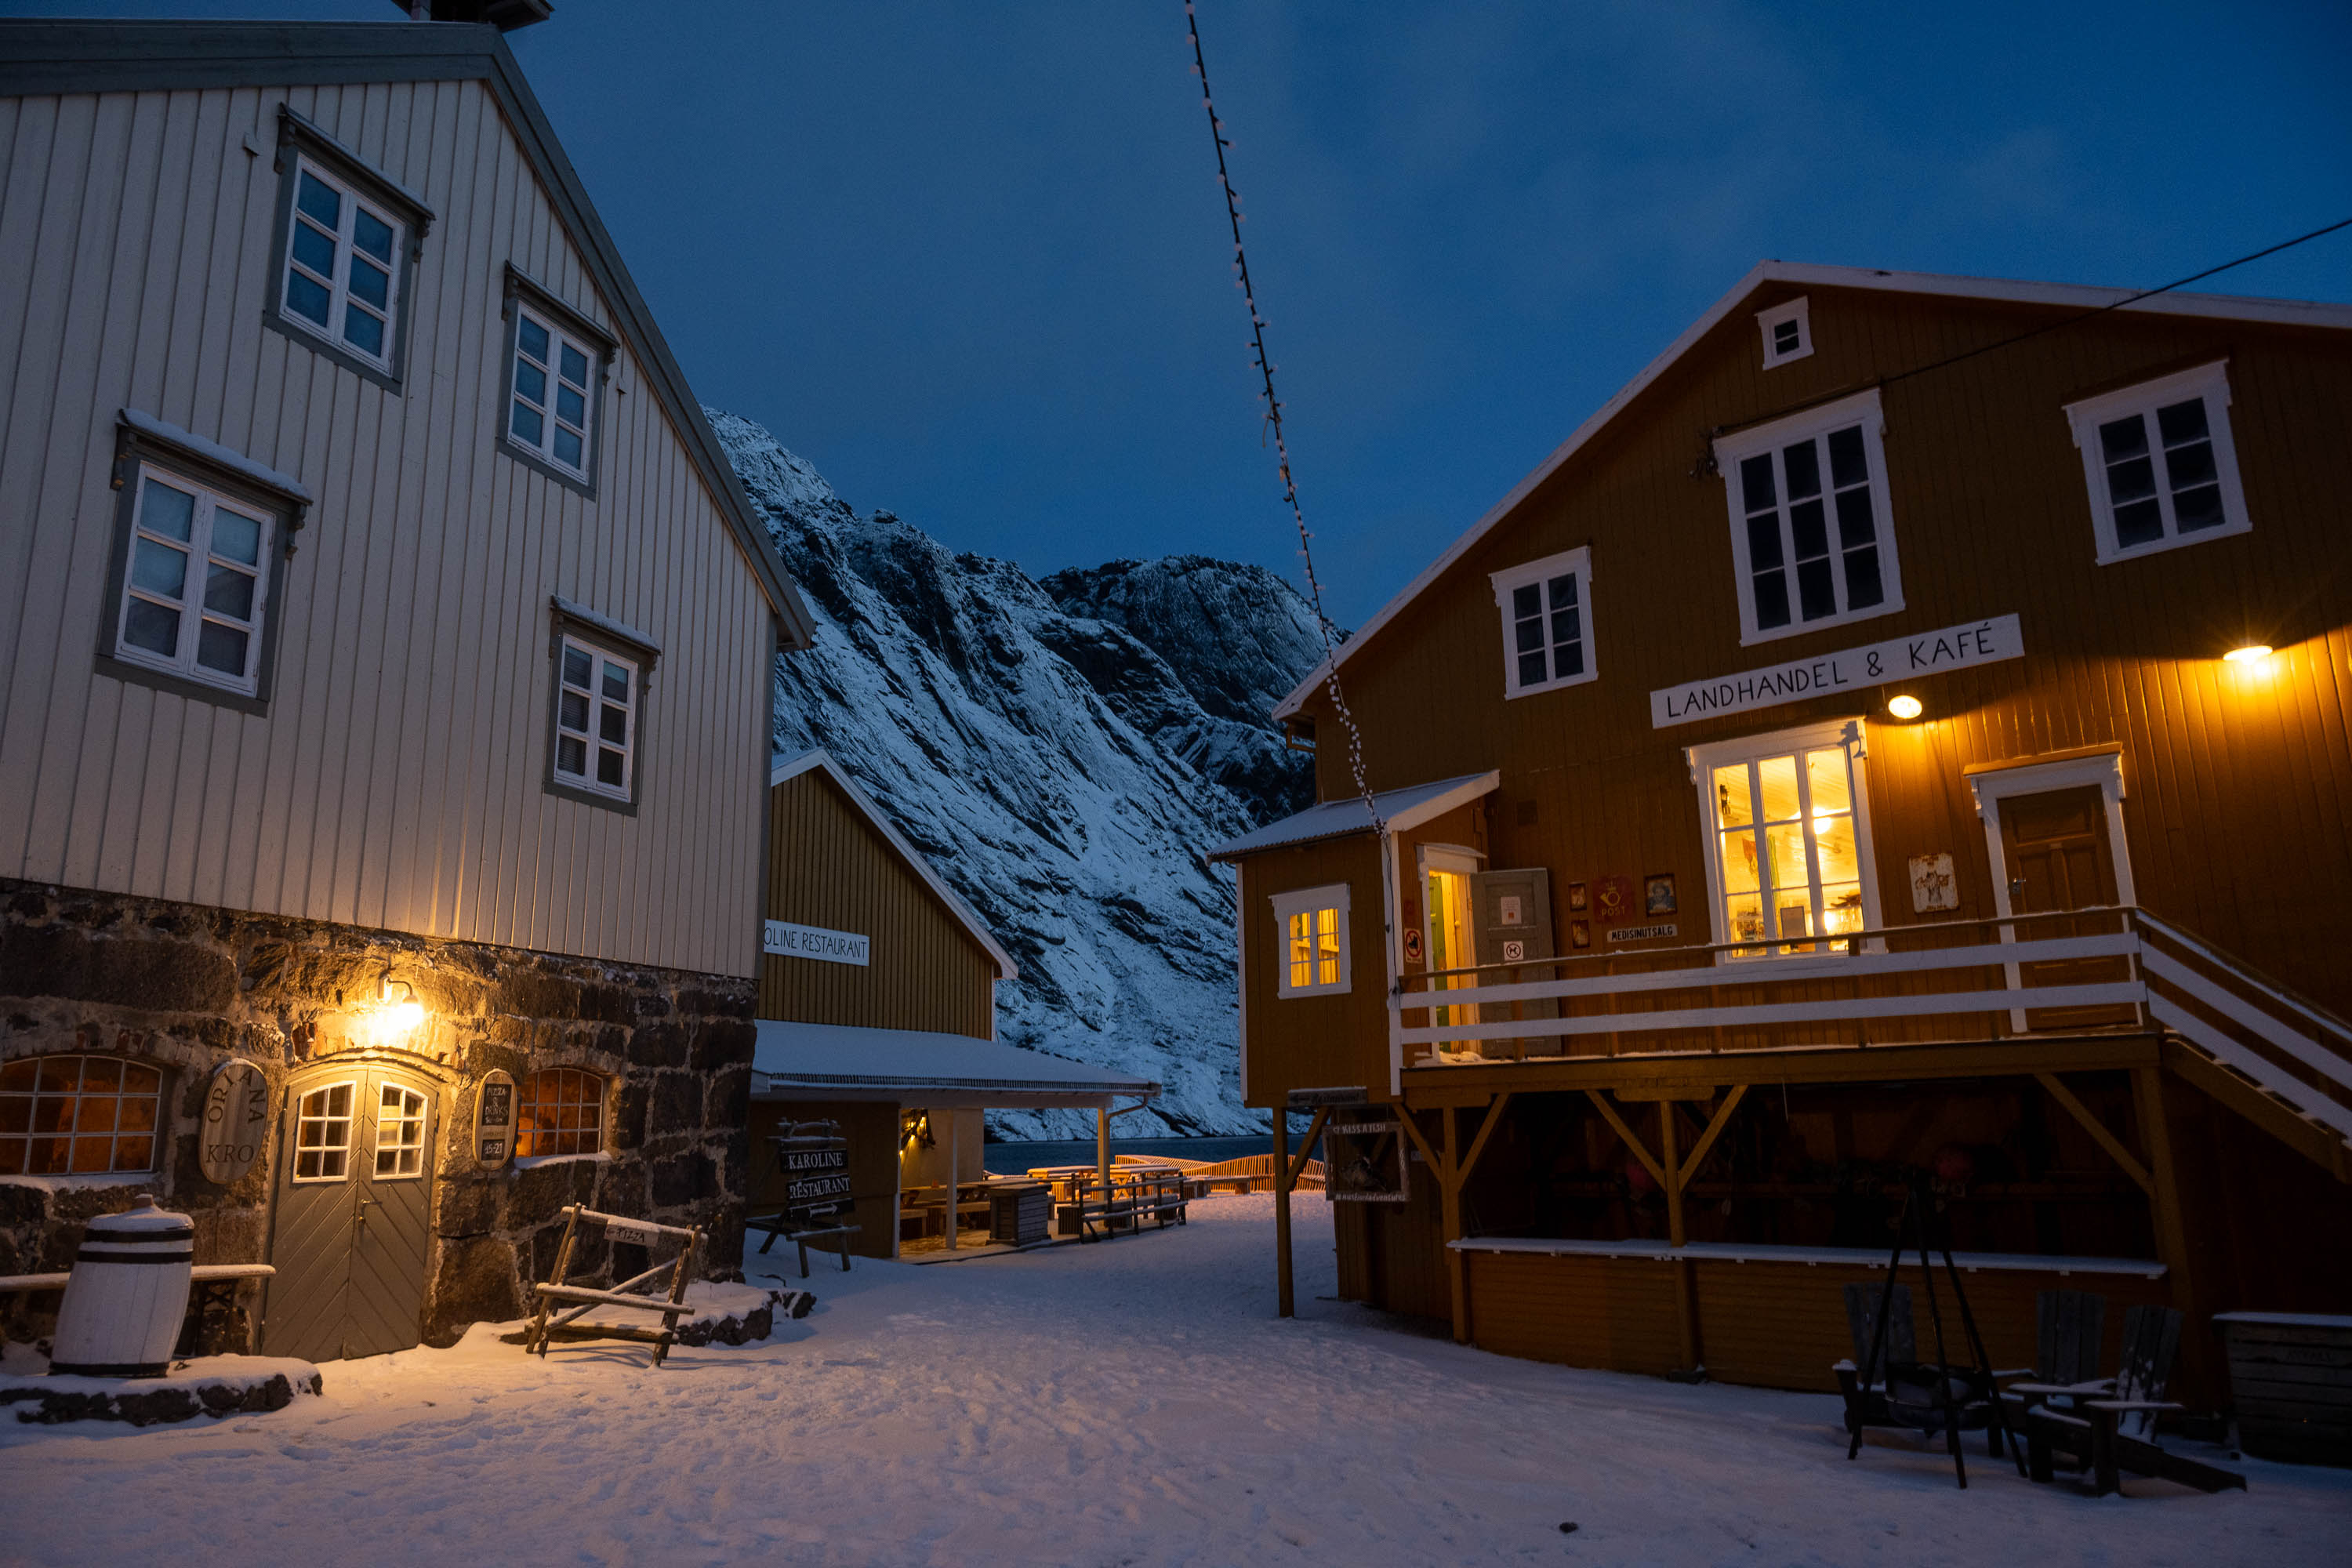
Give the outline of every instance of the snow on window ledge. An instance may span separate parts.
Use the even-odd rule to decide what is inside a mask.
[[[100,1173],[57,1175],[0,1174],[0,1186],[19,1187],[51,1193],[112,1187],[143,1187],[155,1190],[159,1182],[158,1173],[151,1171],[131,1173]]]
[[[510,1163],[515,1170],[528,1170],[556,1163],[583,1162],[611,1163],[612,1156],[609,1152],[600,1151],[594,1152],[543,1155],[515,1158]]]

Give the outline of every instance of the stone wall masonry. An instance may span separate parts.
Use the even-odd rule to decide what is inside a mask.
[[[61,1052],[109,1053],[152,1062],[165,1070],[164,1129],[155,1172],[128,1176],[0,1176],[0,1275],[67,1269],[89,1218],[125,1208],[141,1190],[194,1217],[197,1262],[266,1262],[289,1077],[315,1060],[373,1060],[400,1067],[436,1086],[431,1246],[422,1327],[426,1343],[450,1344],[468,1323],[522,1316],[530,1279],[547,1277],[568,1203],[674,1225],[704,1224],[710,1233],[702,1270],[710,1279],[740,1278],[748,1169],[747,1114],[754,1037],[752,981],[0,879],[0,1062]],[[476,1088],[484,1072],[502,1068],[518,1079],[546,1067],[584,1068],[607,1079],[605,1151],[596,1155],[518,1161],[499,1171],[478,1170],[470,1148]],[[272,1085],[271,1139],[249,1173],[226,1188],[202,1176],[197,1152],[205,1092],[215,1067],[238,1058],[259,1065]],[[182,1353],[253,1350],[262,1300],[260,1287],[243,1287],[233,1307],[211,1310]],[[387,976],[412,988],[426,1022],[394,1043],[369,1038],[364,1021]],[[573,1277],[611,1280],[647,1266],[638,1247],[605,1245],[592,1230],[574,1257]],[[16,1340],[47,1335],[57,1310],[54,1293],[0,1298],[0,1331]]]

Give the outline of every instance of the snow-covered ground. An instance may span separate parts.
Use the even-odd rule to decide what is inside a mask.
[[[1199,1204],[1190,1226],[1111,1243],[928,1267],[873,1263],[813,1278],[823,1304],[764,1345],[679,1351],[656,1373],[637,1345],[559,1347],[541,1363],[478,1329],[458,1347],[325,1365],[325,1394],[271,1415],[144,1431],[81,1427],[0,1429],[0,1561],[30,1563],[128,1562],[607,1563],[1405,1564],[1540,1561],[1620,1563],[1937,1563],[2301,1564],[2352,1561],[2352,1473],[2245,1462],[2252,1491],[2210,1498],[2148,1482],[2105,1500],[2025,1482],[1977,1451],[1964,1494],[1941,1454],[1876,1444],[1848,1464],[1832,1400],[1579,1372],[1485,1355],[1332,1302],[1328,1210],[1299,1202],[1300,1320],[1273,1318],[1270,1197]]]

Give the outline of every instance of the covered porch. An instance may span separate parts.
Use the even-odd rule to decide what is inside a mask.
[[[1109,1132],[1114,1117],[1148,1103],[1161,1092],[1158,1082],[988,1039],[950,1033],[759,1020],[751,1087],[751,1212],[756,1221],[777,1215],[788,1192],[771,1139],[794,1124],[836,1121],[847,1146],[848,1189],[838,1219],[857,1227],[848,1243],[851,1253],[876,1258],[944,1258],[1032,1245],[1053,1235],[1056,1194],[1051,1183],[1029,1177],[991,1175],[983,1167],[984,1111],[998,1109],[1076,1109],[1094,1111],[1097,1178],[1106,1191],[1115,1181]]]

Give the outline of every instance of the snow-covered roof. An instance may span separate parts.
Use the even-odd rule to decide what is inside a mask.
[[[900,833],[883,808],[823,749],[814,749],[774,765],[771,776],[771,789],[812,770],[820,770],[832,779],[982,949],[988,952],[999,970],[999,979],[1009,981],[1018,979],[1018,965],[958,892],[940,877],[925,858]]]
[[[125,406],[118,412],[121,424],[160,443],[178,447],[260,488],[309,506],[315,499],[299,479],[275,469],[224,446],[184,430],[141,410]]]
[[[888,1099],[941,1090],[961,1098],[982,1095],[1012,1107],[1032,1102],[1023,1097],[1128,1096],[1149,1100],[1161,1093],[1159,1082],[1000,1042],[953,1034],[865,1026],[784,1022],[759,1019],[753,1068],[754,1098],[790,1099],[797,1092],[871,1089]]]
[[[1372,817],[1360,796],[1319,805],[1213,847],[1208,854],[1212,860],[1232,859],[1266,848],[1373,831]],[[1376,794],[1373,798],[1381,819],[1392,832],[1410,829],[1493,791],[1500,782],[1498,771],[1481,773]]]
[[[1353,633],[1334,656],[1341,665],[1441,576],[1633,400],[1765,283],[1780,283],[1939,296],[2094,310],[2113,307],[2134,312],[2231,320],[2326,329],[2352,330],[2352,307],[2336,304],[2178,292],[2158,294],[2126,304],[2137,289],[1768,261],[1759,263],[1643,369],[1383,607]],[[1276,721],[1294,715],[1330,675],[1334,658],[1325,658],[1273,710]]]

